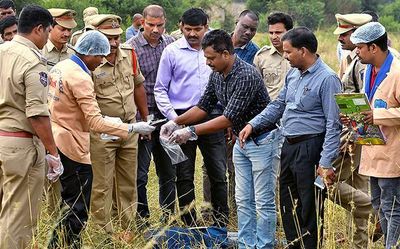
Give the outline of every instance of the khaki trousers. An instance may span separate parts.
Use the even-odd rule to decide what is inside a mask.
[[[374,214],[371,202],[371,198],[368,193],[369,177],[361,175],[358,172],[361,154],[361,145],[352,145],[352,152],[341,152],[339,157],[335,160],[334,165],[336,169],[337,181],[334,185],[333,192],[330,196],[330,199],[344,208],[349,212],[353,219],[349,218],[349,232],[353,235],[352,248],[367,248],[368,244],[368,224],[369,214]],[[355,226],[355,231],[353,228],[353,223]]]
[[[43,145],[37,137],[31,138],[26,138],[8,137],[0,136],[0,173],[0,187],[2,191],[2,197],[0,209],[0,249],[25,248],[31,246],[31,238],[35,231],[36,227],[40,203],[44,181],[44,162],[45,150]]]
[[[136,180],[137,174],[137,160],[138,134],[130,134],[127,139],[120,139],[116,141],[104,140],[100,140],[100,134],[96,133],[91,133],[91,156],[93,175],[93,179],[91,203],[91,212],[93,222],[101,227],[108,233],[112,233],[113,205],[113,193],[115,193],[115,200],[117,208],[117,221],[119,221],[123,229],[128,229],[134,224],[137,208],[137,184]]]

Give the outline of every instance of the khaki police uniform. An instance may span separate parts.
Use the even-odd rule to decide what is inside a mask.
[[[264,83],[268,91],[271,101],[277,98],[284,84],[286,74],[291,67],[289,63],[279,52],[275,47],[271,46],[263,46],[256,54],[253,63],[263,77]]]
[[[83,10],[83,19],[85,26],[83,29],[76,31],[71,35],[70,41],[71,45],[75,45],[78,39],[85,31],[89,30],[93,30],[94,28],[91,26],[90,21],[93,16],[98,14],[98,9],[95,7],[89,7]]]
[[[0,187],[3,191],[0,209],[0,248],[4,249],[17,248],[25,248],[31,245],[30,240],[36,226],[45,173],[45,150],[43,145],[36,135],[28,119],[37,116],[49,116],[47,104],[48,82],[47,76],[46,61],[41,55],[38,48],[29,40],[17,34],[13,40],[0,46],[0,83],[1,87],[0,94]]]
[[[113,190],[115,194],[115,200],[120,221],[123,229],[128,229],[130,225],[134,224],[134,219],[136,215],[137,201],[137,185],[136,183],[138,134],[130,134],[127,139],[119,139],[115,141],[101,139],[101,133],[91,132],[91,149],[93,172],[94,178],[92,192],[91,208],[93,221],[105,229],[108,234],[112,232],[112,220]],[[134,123],[136,118],[136,107],[134,97],[134,87],[143,83],[144,79],[140,71],[138,62],[132,48],[126,45],[122,45],[117,51],[116,59],[114,65],[110,63],[105,59],[101,65],[94,71],[93,75],[95,86],[96,98],[103,115],[114,117],[119,117],[123,122]],[[95,28],[106,35],[119,35],[123,32],[120,26],[121,18],[114,15],[99,15],[91,22]]]
[[[74,52],[73,50],[67,47],[67,44],[64,44],[61,50],[59,50],[54,46],[53,42],[49,39],[42,51],[42,54],[47,58],[48,70],[49,70],[57,63],[70,57]],[[54,9],[49,9],[49,11],[52,15],[56,23],[64,28],[71,29],[76,28],[77,24],[74,19],[76,15],[75,11],[67,9],[56,9],[52,8]]]
[[[49,38],[46,44],[42,50],[42,54],[47,60],[47,66],[48,72],[57,63],[70,57],[74,52],[73,50],[67,47],[67,44],[64,44],[61,50],[57,49]],[[45,190],[47,205],[47,210],[50,215],[57,215],[58,213],[60,204],[59,203],[61,199],[61,185],[59,179],[55,182],[50,182],[49,180],[45,180]],[[68,9],[50,8],[52,9],[48,9],[52,16],[54,21],[59,25],[65,28],[70,29],[76,28],[77,24],[74,19],[76,12],[72,10]],[[46,165],[46,173],[47,171],[47,163]]]
[[[341,144],[342,149],[339,156],[332,165],[336,168],[337,182],[334,186],[334,192],[329,198],[339,204],[351,213],[353,219],[349,218],[349,232],[353,233],[352,240],[352,248],[368,248],[368,223],[369,215],[374,213],[371,202],[371,198],[368,193],[369,177],[359,174],[359,169],[361,154],[361,146],[353,144],[351,141],[348,141],[348,129],[343,129],[341,136]],[[362,91],[363,87],[363,78],[365,67],[359,60],[354,50],[342,58],[340,65],[339,76],[341,80],[344,92],[353,93]],[[336,14],[338,26],[333,33],[339,35],[345,33],[371,21],[372,17],[366,14],[350,14],[344,15]],[[353,223],[355,226],[355,231],[353,228]]]

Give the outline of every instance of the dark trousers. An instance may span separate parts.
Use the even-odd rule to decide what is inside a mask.
[[[149,167],[151,159],[151,155],[153,155],[153,159],[155,163],[156,170],[159,180],[159,203],[164,212],[174,214],[174,204],[176,196],[175,189],[175,173],[171,170],[172,168],[171,162],[167,154],[166,154],[159,141],[159,128],[152,133],[151,140],[139,140],[138,145],[137,183],[138,193],[138,215],[142,218],[147,218],[150,216],[147,198],[147,187]]]
[[[195,200],[194,183],[194,178],[196,154],[197,146],[198,146],[202,154],[206,171],[210,181],[211,203],[213,207],[213,213],[215,225],[220,226],[226,226],[229,210],[227,202],[227,191],[226,168],[226,153],[224,131],[199,136],[197,141],[190,141],[180,147],[189,159],[175,166],[176,170],[176,185],[179,203],[181,209],[188,205]],[[182,219],[185,224],[194,225],[196,218],[195,210],[192,209],[182,215]]]
[[[318,187],[315,187],[314,183],[316,176],[316,167],[318,166],[324,140],[324,136],[320,136],[290,145],[286,139],[283,145],[281,155],[280,190],[280,206],[283,226],[287,241],[290,245],[289,248],[300,248],[311,249],[320,248],[322,240],[322,227],[321,222],[323,218],[323,207],[325,195],[325,191],[321,191]],[[319,230],[317,225],[321,225]]]
[[[49,245],[49,248],[59,248],[65,246],[69,248],[80,248],[82,243],[80,234],[87,221],[90,204],[91,190],[93,177],[91,165],[79,163],[72,160],[67,157],[59,151],[60,157],[64,168],[64,172],[60,178],[62,188],[61,193],[62,202],[61,207],[61,213]]]

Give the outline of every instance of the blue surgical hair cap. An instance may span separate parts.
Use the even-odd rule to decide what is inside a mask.
[[[89,30],[91,31],[84,32],[79,38],[74,48],[75,51],[80,54],[85,55],[90,55],[95,56],[100,55],[107,56],[110,52],[110,47],[109,42],[106,36],[98,31],[94,30]]]

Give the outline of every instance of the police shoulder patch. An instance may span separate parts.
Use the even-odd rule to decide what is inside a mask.
[[[48,85],[48,76],[46,72],[40,72],[39,74],[40,80],[39,80],[41,84],[45,87],[49,86]]]

